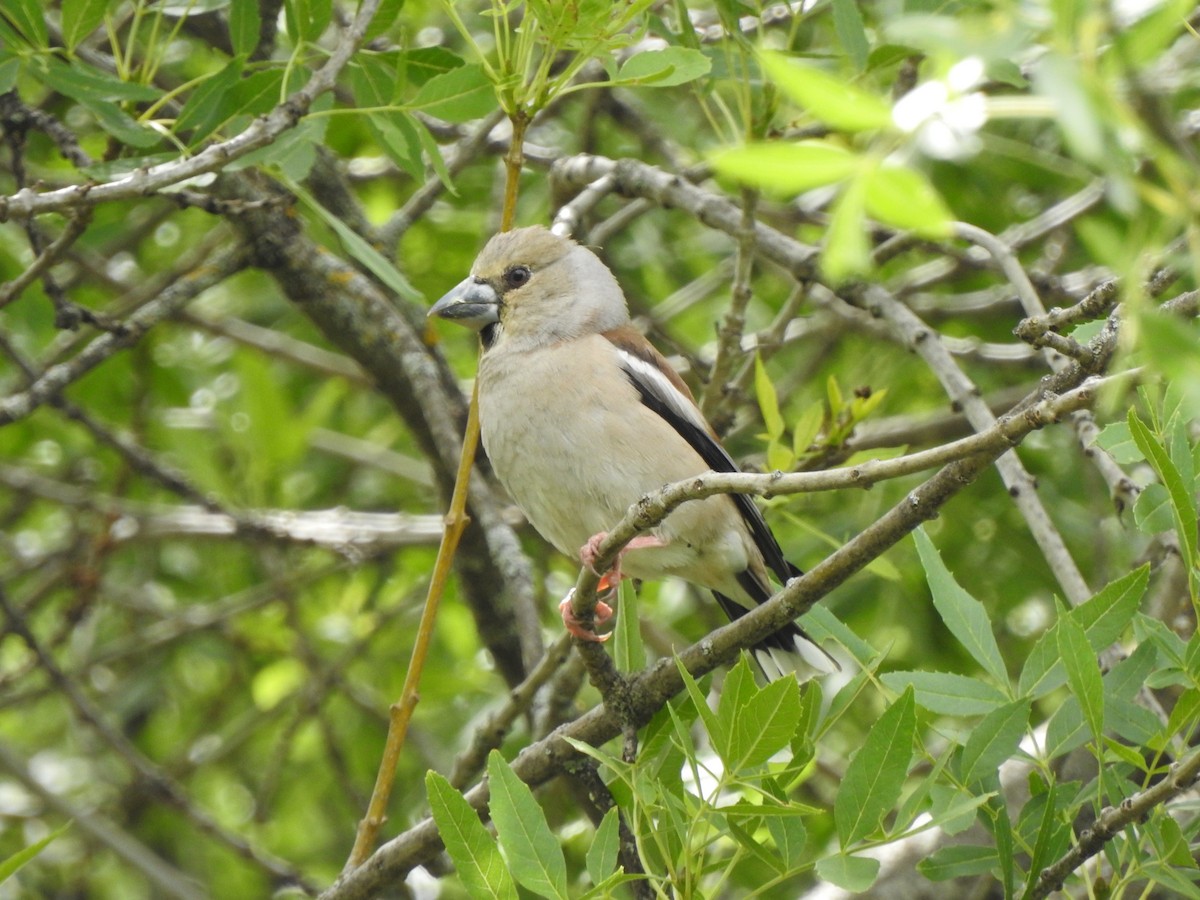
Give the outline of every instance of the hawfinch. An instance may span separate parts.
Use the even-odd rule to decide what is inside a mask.
[[[482,441],[495,473],[535,529],[561,552],[590,566],[605,534],[643,494],[707,471],[730,472],[737,469],[703,417],[686,385],[661,355],[631,324],[623,292],[607,266],[587,248],[535,226],[498,234],[485,245],[468,277],[432,306],[430,313],[478,331],[484,347],[477,378]],[[682,504],[650,533],[636,538],[625,548],[618,573],[645,580],[676,576],[711,590],[731,621],[772,596],[771,571],[783,583],[800,572],[788,562],[751,496],[719,495]],[[755,647],[757,659],[769,678],[803,669],[830,672],[830,660],[792,623]],[[598,639],[574,620],[564,600],[564,622],[577,637]],[[598,621],[612,612],[598,606]]]

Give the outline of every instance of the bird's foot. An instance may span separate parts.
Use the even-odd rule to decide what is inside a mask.
[[[565,628],[572,635],[582,640],[593,642],[606,642],[611,634],[598,635],[594,630],[586,628],[573,612],[571,605],[574,593],[573,587],[559,606]],[[595,625],[603,625],[613,617],[613,608],[603,601],[597,600],[593,616]]]
[[[594,573],[601,576],[599,590],[605,590],[616,586],[623,576],[621,572],[621,559],[628,551],[641,549],[660,548],[666,546],[665,542],[652,535],[639,535],[630,540],[618,554],[616,561],[607,573],[600,573],[594,567],[599,554],[600,545],[609,534],[606,532],[599,532],[591,537],[579,550],[580,560]]]

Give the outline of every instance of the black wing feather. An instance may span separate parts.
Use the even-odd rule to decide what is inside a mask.
[[[623,370],[639,394],[642,403],[669,423],[701,457],[714,472],[736,472],[740,471],[730,456],[703,426],[681,414],[669,396],[664,396],[660,387],[639,374],[636,368],[622,364]],[[750,494],[731,494],[731,498],[736,505],[767,565],[784,584],[792,577],[802,574],[799,569],[786,560],[780,546]],[[749,591],[757,599],[761,589]]]

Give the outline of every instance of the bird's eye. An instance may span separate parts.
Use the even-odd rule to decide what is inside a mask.
[[[517,265],[511,267],[504,272],[504,279],[507,285],[511,288],[517,288],[522,286],[530,280],[532,272],[527,266],[521,265]]]

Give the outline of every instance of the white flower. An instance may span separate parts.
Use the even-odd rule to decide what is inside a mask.
[[[980,83],[984,74],[983,61],[976,57],[969,57],[953,65],[943,80],[928,81],[915,88],[894,104],[892,115],[894,123],[903,131],[914,135],[917,145],[929,156],[946,159],[962,158],[977,152],[979,145],[977,133],[987,119],[986,102],[983,93],[971,90]]]

